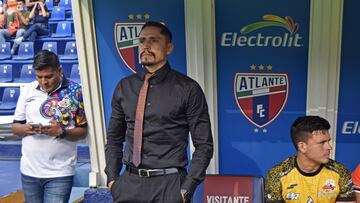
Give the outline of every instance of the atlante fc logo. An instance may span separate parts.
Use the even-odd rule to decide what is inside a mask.
[[[240,110],[245,117],[252,123],[259,128],[263,128],[275,120],[285,106],[287,100],[288,94],[289,83],[287,74],[283,73],[236,73],[234,80],[234,96]]]
[[[129,23],[115,23],[114,30],[114,36],[116,48],[120,57],[126,66],[128,68],[134,73],[141,69],[141,65],[138,61],[138,45],[139,43],[138,38],[142,27],[144,23],[145,22],[133,22]]]

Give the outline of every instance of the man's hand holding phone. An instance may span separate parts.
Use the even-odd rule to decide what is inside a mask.
[[[37,134],[47,134],[47,131],[49,127],[49,125],[43,125],[40,123],[29,123],[29,124],[31,127],[32,131],[36,132],[34,133]]]
[[[50,121],[49,125],[43,125],[39,123],[29,123],[26,125],[25,134],[28,135],[42,134],[45,135],[56,137],[60,136],[63,132],[63,130],[59,124],[55,121]]]
[[[41,134],[41,129],[42,125],[39,123],[28,123],[26,126],[26,134],[28,135]]]
[[[57,121],[50,121],[50,125],[42,126],[42,130],[43,134],[45,134],[49,136],[57,137],[63,133],[63,129],[61,127],[58,123]]]
[[[34,129],[39,129],[42,125],[43,124],[37,123],[29,123],[30,126]]]

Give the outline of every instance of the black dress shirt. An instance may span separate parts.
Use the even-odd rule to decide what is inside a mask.
[[[156,76],[151,79],[150,78],[144,117],[143,138],[140,168],[183,168],[188,164],[187,155],[188,136],[190,130],[192,139],[195,149],[187,176],[184,181],[181,188],[193,193],[197,185],[204,179],[205,173],[213,153],[213,143],[210,123],[207,104],[203,91],[196,81],[183,74],[171,69],[167,62],[162,68],[155,72]],[[114,92],[112,100],[112,110],[107,135],[107,142],[105,151],[106,159],[106,165],[105,172],[108,177],[108,182],[116,179],[124,163],[133,167],[132,160],[134,128],[138,96],[147,71],[144,67],[142,71],[122,79],[118,84]],[[123,153],[123,145],[125,141],[127,144]]]

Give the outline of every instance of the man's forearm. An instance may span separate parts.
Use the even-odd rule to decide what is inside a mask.
[[[26,130],[26,124],[17,123],[13,123],[15,124],[12,124],[12,132],[16,135],[23,137],[27,135]]]
[[[77,128],[69,129],[64,129],[65,133],[65,137],[64,138],[71,141],[75,141],[85,138],[87,134],[87,127],[75,127]]]

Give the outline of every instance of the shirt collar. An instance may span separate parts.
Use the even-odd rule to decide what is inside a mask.
[[[155,84],[160,82],[165,78],[167,74],[171,69],[170,64],[167,62],[166,64],[156,71],[154,72],[155,74],[155,76],[152,80],[151,78],[151,82]],[[140,80],[144,80],[146,74],[150,72],[144,67],[142,70],[137,73],[137,75],[142,79]]]
[[[54,88],[56,89],[52,91],[47,94],[50,95],[54,93],[58,90],[62,88],[67,88],[69,84],[68,80],[66,79],[67,78],[63,76],[62,81],[57,88]],[[36,89],[42,91],[42,90],[39,84],[36,86]]]
[[[314,176],[320,173],[320,172],[324,166],[324,164],[321,164],[319,168],[316,171],[308,173],[301,170],[297,162],[296,156],[293,157],[294,164],[297,169],[300,173],[301,174],[304,176]]]

